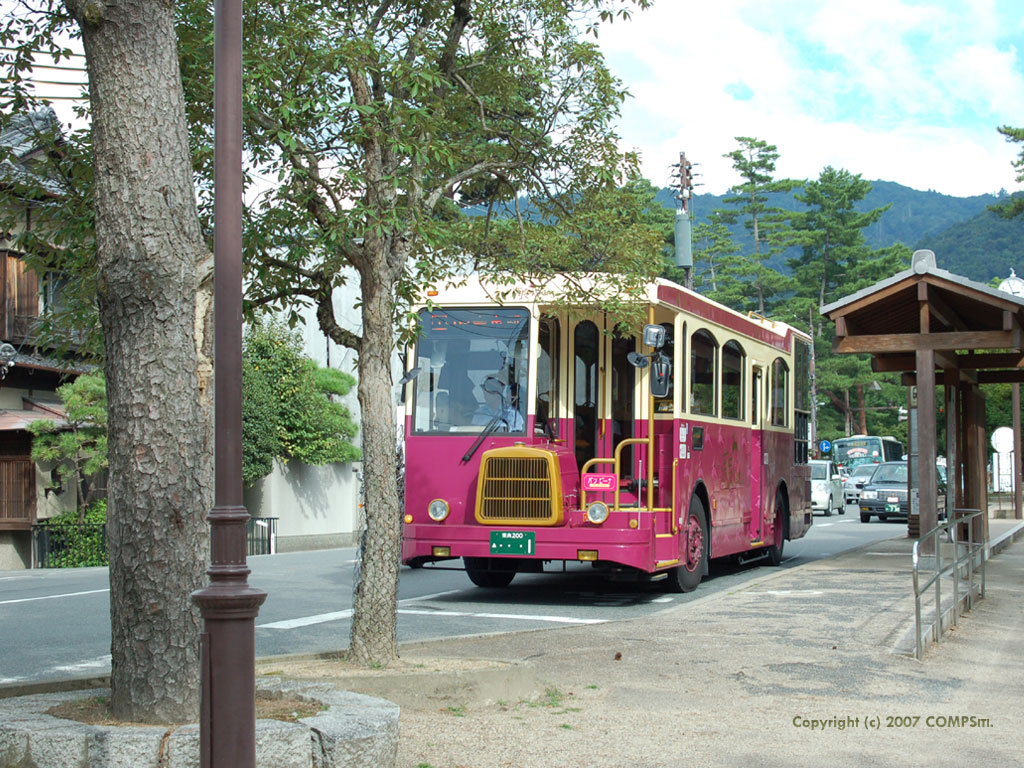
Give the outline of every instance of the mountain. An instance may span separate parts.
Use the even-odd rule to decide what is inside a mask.
[[[886,206],[892,206],[864,233],[870,247],[881,248],[900,242],[914,249],[925,248],[935,251],[938,266],[976,281],[988,283],[994,278],[1008,277],[1010,267],[1024,275],[1024,219],[1003,220],[986,208],[1005,199],[1005,193],[962,197],[949,196],[933,191],[920,191],[889,181],[872,181],[872,190],[857,206],[858,210],[870,210]],[[722,202],[726,195],[698,194],[693,197],[691,208],[696,222],[706,221],[711,211],[725,207]],[[799,211],[803,206],[794,199],[803,189],[797,188],[793,193],[769,195],[769,204],[791,211]],[[658,193],[657,200],[668,208],[678,208],[675,189],[665,188]],[[750,235],[740,222],[731,228],[735,241],[745,244]],[[772,266],[784,269],[785,259],[795,252],[776,259]]]
[[[919,191],[891,181],[871,181],[872,190],[857,206],[859,211],[891,206],[864,234],[870,247],[878,249],[902,242],[913,249],[925,248],[935,251],[938,267],[983,283],[1009,276],[1010,267],[1024,276],[1024,217],[1006,221],[988,210],[988,206],[1006,200],[1007,193],[957,197],[930,191]],[[691,210],[696,222],[706,222],[711,211],[722,208],[725,195],[697,194],[692,199]],[[803,189],[798,187],[794,192],[768,195],[770,205],[796,212],[805,207],[793,197]],[[731,227],[732,236],[746,254],[752,252],[749,233],[741,222]],[[678,209],[676,189],[664,188],[657,193],[656,200],[667,209]],[[767,262],[775,268],[787,272],[786,260],[798,254],[793,249]],[[527,198],[520,201],[521,212],[528,221],[536,215]],[[483,215],[487,210],[479,206],[462,209],[466,215]],[[497,215],[514,216],[514,212],[510,206]]]
[[[1002,279],[1009,276],[1011,269],[1020,274],[1024,274],[1024,219],[1019,217],[1011,220],[1001,218],[993,212],[986,210],[965,221],[957,223],[941,231],[927,235],[917,242],[916,247],[929,249],[935,252],[938,266],[981,283],[988,283],[994,278]]]

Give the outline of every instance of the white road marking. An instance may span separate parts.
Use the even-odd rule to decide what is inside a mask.
[[[458,593],[465,590],[448,590],[441,592],[435,593],[416,597],[399,600],[399,604],[409,602],[429,600],[435,598]]]
[[[75,664],[56,666],[51,668],[52,671],[71,674],[89,671],[99,669],[105,669],[110,666],[112,658],[110,653],[92,660],[80,662]]]
[[[606,619],[587,619],[557,616],[489,613],[399,608],[398,614],[501,619],[535,621],[570,624],[589,624],[606,623]],[[290,629],[343,619],[350,618],[353,612],[350,608],[346,610],[257,625],[257,628],[270,629]]]
[[[772,596],[789,596],[798,595],[802,596],[809,595],[817,595],[824,594],[820,591],[812,590],[767,590],[763,591],[751,592],[759,596],[763,595]]]
[[[606,623],[606,619],[586,619],[571,617],[564,617],[544,615],[532,615],[451,611],[434,611],[410,609],[399,609],[398,614],[419,615],[446,616],[503,619],[507,619],[574,624],[593,624]]]
[[[662,596],[664,597],[659,597],[652,600],[649,602],[658,603],[662,603],[673,602],[674,598],[666,596]]]
[[[109,588],[70,593],[43,596],[28,598],[24,598],[2,601],[0,601],[0,605],[5,605],[43,600],[54,599],[109,592]]]
[[[351,617],[353,613],[353,609],[346,609],[341,611],[309,616],[257,625],[256,628],[277,629],[289,629],[312,625]]]

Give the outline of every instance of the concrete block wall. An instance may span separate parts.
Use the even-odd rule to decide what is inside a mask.
[[[244,501],[247,509],[253,516],[278,518],[276,551],[283,552],[349,546],[355,545],[362,526],[362,511],[359,506],[359,463],[313,466],[295,462],[276,462],[272,473],[245,490]]]

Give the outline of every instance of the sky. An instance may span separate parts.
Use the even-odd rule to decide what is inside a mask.
[[[755,137],[778,147],[776,178],[817,178],[824,166],[843,168],[866,179],[893,181],[913,188],[960,196],[1021,190],[1012,163],[1022,148],[997,133],[998,126],[1024,127],[1024,6],[1017,0],[654,0],[653,7],[601,29],[599,42],[611,70],[631,92],[618,127],[625,148],[641,151],[644,175],[658,187],[674,185],[671,166],[683,151],[698,173],[696,193],[722,193],[740,180],[724,154],[737,148],[736,136]]]
[[[736,149],[736,136],[751,136],[777,146],[777,176],[815,179],[826,165],[843,168],[871,180],[894,181],[916,189],[960,196],[1020,190],[1011,164],[1021,150],[996,131],[1002,125],[1024,127],[1024,6],[1017,0],[656,0],[651,8],[602,28],[598,42],[612,71],[630,91],[618,128],[624,148],[641,151],[644,175],[658,187],[673,186],[673,165],[684,151],[698,173],[696,193],[722,193],[740,180],[723,154]],[[72,71],[47,70],[50,80],[81,81]],[[47,95],[77,96],[78,88],[47,86]],[[54,103],[59,115],[67,120],[72,103],[64,98]],[[64,65],[81,68],[84,60],[78,56]]]

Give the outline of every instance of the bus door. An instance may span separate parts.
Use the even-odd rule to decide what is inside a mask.
[[[582,468],[587,461],[601,455],[599,443],[599,406],[603,389],[601,382],[604,366],[601,360],[602,340],[601,331],[593,321],[585,320],[574,325],[572,336],[572,359],[570,388],[572,411],[569,416],[572,421],[572,441],[578,468]],[[596,471],[611,471],[608,467],[598,467]]]
[[[616,336],[609,340],[611,377],[608,408],[602,445],[606,456],[614,458],[616,449],[623,440],[636,437],[636,385],[637,369],[628,361],[628,355],[636,350],[636,341],[633,336],[623,337]],[[639,486],[635,481],[636,477],[646,478],[646,468],[642,474],[636,471],[636,445],[625,445],[620,454],[620,479],[621,483],[620,504],[629,505],[635,503],[639,493]]]
[[[571,391],[573,434],[572,438],[578,468],[582,468],[591,458],[614,458],[614,450],[622,440],[634,437],[635,417],[636,370],[627,359],[627,354],[635,349],[635,339],[605,336],[597,324],[588,319],[576,323],[572,333]],[[622,450],[620,473],[621,486],[620,504],[635,503],[636,489],[631,484],[635,474],[632,445]],[[611,462],[592,467],[591,472],[608,473],[614,471]]]
[[[752,464],[750,468],[751,494],[750,504],[743,517],[751,541],[760,539],[762,532],[762,521],[765,514],[764,501],[765,467],[767,460],[764,429],[764,403],[760,400],[763,396],[763,368],[755,364],[752,371],[751,402],[751,418],[752,434],[751,457]]]

